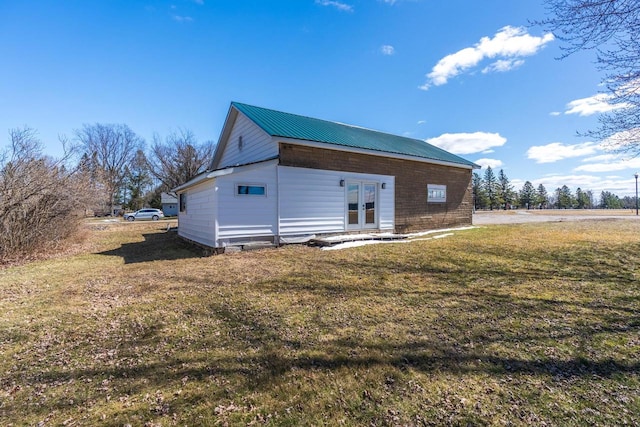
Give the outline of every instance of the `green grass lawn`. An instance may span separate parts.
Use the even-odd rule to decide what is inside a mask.
[[[459,232],[446,239],[370,246],[340,251],[327,251],[297,246],[203,258],[160,224],[115,224],[91,231],[86,252],[0,270],[0,425],[264,425],[615,425],[640,424],[640,221],[614,220],[483,227]]]

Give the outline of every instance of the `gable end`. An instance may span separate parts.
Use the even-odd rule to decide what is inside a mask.
[[[271,137],[255,123],[252,120],[232,106],[229,111],[225,124],[212,161],[208,170],[214,170],[244,164],[256,162],[272,158],[278,154],[278,146],[273,142]]]

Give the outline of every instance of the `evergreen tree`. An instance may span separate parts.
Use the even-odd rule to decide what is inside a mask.
[[[520,199],[519,192],[514,190],[512,193],[511,205],[516,207],[520,206]]]
[[[497,195],[498,182],[492,169],[489,165],[485,172],[483,181],[485,194],[488,200],[488,207],[492,210],[499,205]]]
[[[588,207],[589,209],[593,209],[595,206],[596,205],[594,199],[593,191],[589,190],[588,189],[585,193],[588,201]]]
[[[513,193],[513,188],[510,183],[508,178],[502,169],[501,169],[498,175],[497,196],[498,202],[506,211],[512,203],[514,198]]]
[[[124,198],[130,209],[135,210],[142,209],[145,205],[145,196],[152,183],[151,175],[148,167],[148,163],[142,150],[138,150],[130,165],[128,165],[125,186],[125,194],[129,195],[128,199]]]
[[[572,194],[569,188],[565,185],[564,185],[556,190],[557,197],[557,201],[556,201],[558,209],[571,209],[574,205],[574,199]]]
[[[538,206],[540,209],[544,209],[548,207],[549,205],[549,197],[546,189],[543,184],[539,184],[538,189],[537,187],[537,192],[535,201]]]
[[[579,209],[585,209],[589,208],[590,202],[590,201],[589,197],[587,193],[582,191],[580,187],[578,187],[576,191],[575,197],[576,201],[576,207]]]
[[[474,172],[472,179],[472,186],[474,202],[474,210],[483,209],[488,206],[488,198],[486,194],[483,181],[481,177],[478,173]]]
[[[162,185],[160,185],[150,192],[146,197],[149,207],[153,208],[162,209],[161,196],[162,192]]]
[[[624,196],[621,201],[623,209],[631,209],[635,210],[636,206],[636,200],[635,196]]]
[[[533,185],[530,181],[526,181],[521,190],[519,196],[520,206],[529,209],[533,207],[536,203],[536,191]]]
[[[604,209],[618,209],[622,208],[622,203],[618,196],[608,191],[602,191],[600,199],[600,207]]]

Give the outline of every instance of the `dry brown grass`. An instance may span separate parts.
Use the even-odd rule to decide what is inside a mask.
[[[460,232],[450,238],[406,244],[388,244],[330,252],[299,246],[203,258],[165,230],[165,224],[123,224],[93,231],[94,251],[0,270],[0,418],[5,425],[233,425],[256,424],[289,425],[501,425],[505,424],[602,425],[636,424],[640,418],[640,355],[639,222],[619,220],[487,227]]]

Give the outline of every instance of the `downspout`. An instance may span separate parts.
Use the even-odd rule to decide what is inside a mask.
[[[213,196],[212,194],[213,202],[213,208],[214,220],[213,224],[214,230],[213,228],[214,236],[214,244],[216,248],[219,248],[220,246],[218,239],[219,239],[219,201],[218,180],[217,178],[214,178],[213,183]]]

